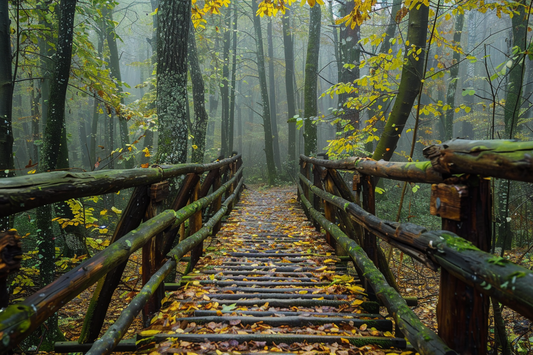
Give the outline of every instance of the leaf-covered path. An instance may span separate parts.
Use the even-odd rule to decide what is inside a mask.
[[[349,274],[346,259],[335,255],[334,251],[308,221],[296,200],[295,189],[279,188],[260,191],[247,189],[218,234],[205,246],[206,252],[194,271],[182,278],[180,287],[166,297],[162,312],[156,317],[149,330],[142,332],[146,348],[155,353],[224,354],[260,353],[339,354],[343,355],[365,353],[382,354],[401,353],[406,344],[404,339],[393,337],[392,322],[378,314],[378,304],[367,300],[363,289],[357,285],[356,277]]]

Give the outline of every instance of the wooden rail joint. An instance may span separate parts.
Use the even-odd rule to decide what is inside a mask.
[[[153,184],[150,187],[150,197],[152,201],[158,203],[163,201],[169,194],[170,184],[168,180],[164,181]]]

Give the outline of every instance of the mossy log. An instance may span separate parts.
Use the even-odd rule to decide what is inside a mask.
[[[55,281],[29,297],[23,302],[9,306],[0,315],[0,333],[4,334],[3,340],[0,344],[0,352],[6,351],[17,344],[69,301],[93,284],[111,270],[126,260],[134,252],[140,248],[155,235],[162,232],[172,224],[176,218],[175,212],[168,210],[144,223],[107,248],[60,277]]]
[[[311,207],[310,203],[303,195],[303,189],[299,183],[300,198],[303,204],[305,204],[314,219],[318,221],[323,228],[327,230],[346,251],[352,258],[357,265],[363,272],[375,292],[377,297],[387,308],[394,318],[401,331],[415,348],[422,354],[438,354],[449,355],[457,353],[451,349],[432,331],[424,325],[416,315],[409,307],[403,298],[392,287],[388,285],[384,277],[369,258],[365,252],[357,243],[346,236],[339,227],[329,221],[320,213]]]
[[[454,139],[443,143],[426,147],[423,152],[425,157],[431,160],[431,164],[435,170],[443,174],[456,174],[463,173],[481,175],[487,177],[494,177],[527,182],[533,182],[533,141],[499,140],[472,140]]]
[[[224,202],[219,210],[202,228],[178,244],[167,256],[170,257],[163,265],[150,279],[121,314],[117,320],[98,341],[96,341],[87,354],[109,354],[117,346],[136,316],[143,308],[164,280],[169,273],[184,255],[189,252],[211,234],[212,229],[227,211],[228,207],[236,197],[243,184],[243,179],[241,179],[234,193],[229,196]]]
[[[311,158],[304,155],[300,155],[300,159],[305,162],[313,164],[330,169],[349,170],[356,171],[362,174],[378,177],[404,181],[423,183],[438,183],[444,181],[443,175],[437,171],[432,166],[431,162],[421,162],[405,163],[397,162],[377,161],[367,158],[349,158],[342,160],[327,160]]]
[[[428,231],[421,226],[409,223],[401,224],[384,220],[368,213],[357,205],[341,198],[311,187],[312,192],[319,195],[348,212],[355,221],[371,231],[379,237],[430,267],[435,269],[437,265],[444,268],[462,281],[529,318],[533,320],[533,271],[512,263],[507,260],[482,251],[469,242],[449,231]]]
[[[2,179],[0,183],[0,216],[6,216],[14,213],[31,209],[40,206],[73,198],[78,198],[115,192],[126,188],[144,185],[148,185],[189,173],[194,173],[198,174],[225,166],[239,160],[242,156],[238,155],[231,158],[225,159],[218,162],[206,164],[192,164],[162,165],[144,169],[105,170],[93,172],[84,172],[80,173],[59,171]]]

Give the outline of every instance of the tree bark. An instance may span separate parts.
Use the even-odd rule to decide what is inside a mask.
[[[201,69],[199,64],[196,43],[194,27],[191,20],[188,37],[188,60],[192,86],[195,118],[193,124],[192,135],[193,137],[192,142],[193,146],[192,155],[192,163],[203,163],[206,145],[205,140],[208,121],[208,116],[205,106],[204,83]]]
[[[296,166],[296,123],[291,120],[296,114],[295,103],[294,74],[294,49],[290,21],[290,10],[284,15],[282,16],[285,65],[285,76],[286,92],[288,116],[288,148],[290,172],[294,173]]]
[[[109,50],[109,67],[111,75],[115,79],[115,83],[120,99],[120,104],[123,105],[124,103],[122,83],[118,50],[116,39],[115,24],[113,20],[113,16],[112,9],[108,7],[108,3],[102,6],[102,15],[105,20],[104,27],[106,40]],[[128,143],[130,144],[128,127],[126,119],[124,118],[119,109],[115,109],[117,117],[119,121],[120,135],[121,141],[121,145],[126,151]],[[125,168],[133,168],[135,164],[135,160],[133,156],[125,161]],[[114,149],[114,147],[109,147],[110,149]]]
[[[4,54],[0,56],[0,177],[8,177],[14,175],[13,144],[12,113],[13,84],[12,73],[10,34],[10,24],[8,8],[8,2],[5,1],[0,4],[0,52]],[[0,218],[0,231],[9,229],[9,218]]]
[[[443,126],[442,138],[446,140],[453,138],[453,126],[455,103],[455,97],[458,79],[459,69],[459,62],[462,54],[454,50],[452,62],[454,66],[450,70],[450,82],[447,89],[446,104],[450,107],[441,117],[442,126]],[[455,30],[453,39],[455,44],[460,45],[464,21],[464,14],[459,13],[455,18]]]
[[[304,149],[305,155],[317,154],[317,135],[316,116],[318,115],[317,102],[317,86],[318,64],[320,44],[321,16],[321,6],[316,5],[310,9],[309,36],[305,69],[304,96],[304,134],[305,144]]]
[[[157,76],[157,108],[159,124],[158,130],[159,134],[157,158],[158,163],[169,163],[173,164],[182,163],[187,160],[187,142],[188,132],[186,112],[187,104],[187,44],[191,7],[190,0],[179,1],[167,0],[161,0],[158,13]]]
[[[273,145],[271,122],[270,105],[267,86],[263,45],[260,17],[256,15],[258,7],[257,0],[251,0],[252,4],[252,13],[254,25],[258,71],[259,81],[261,93],[263,113],[262,117],[263,121],[265,141],[265,152],[266,156],[268,181],[269,185],[273,185],[275,183],[276,171],[274,160]]]
[[[402,71],[401,80],[393,108],[385,126],[382,134],[372,157],[375,160],[390,160],[396,148],[397,143],[403,130],[421,86],[421,80],[425,77],[423,73],[426,53],[425,51],[427,34],[429,7],[423,4],[419,4],[409,11],[408,31],[407,38],[410,46],[406,46],[405,62]]]
[[[281,162],[279,146],[279,134],[277,126],[277,117],[275,89],[274,57],[273,39],[272,22],[272,17],[268,17],[267,30],[268,53],[269,59],[268,65],[269,77],[269,88],[270,108],[272,128],[273,145],[274,161],[277,169],[281,172]]]
[[[230,98],[229,118],[228,137],[228,148],[230,155],[234,150],[234,140],[235,118],[235,96],[236,75],[237,63],[237,24],[238,18],[237,7],[236,3],[233,3],[233,22],[232,45],[232,64],[231,75]]]
[[[231,42],[231,34],[230,30],[231,22],[231,10],[228,8],[225,15],[225,26],[223,38],[223,57],[221,85],[220,89],[222,110],[221,119],[221,148],[220,155],[226,157],[229,153],[228,141],[229,119],[229,77],[229,57]]]

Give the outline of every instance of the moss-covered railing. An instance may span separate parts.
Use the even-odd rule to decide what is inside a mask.
[[[352,158],[336,161],[300,156],[300,198],[305,209],[317,228],[324,228],[329,242],[340,252],[344,252],[351,256],[361,277],[387,307],[408,339],[421,353],[434,354],[433,350],[420,340],[428,335],[425,330],[417,332],[415,328],[402,325],[407,320],[412,321],[411,315],[400,314],[398,299],[389,286],[395,287],[395,282],[382,251],[377,244],[376,236],[432,269],[441,271],[439,302],[437,308],[438,334],[448,347],[460,353],[483,354],[487,351],[489,297],[533,320],[533,272],[488,252],[491,239],[491,211],[492,197],[488,178],[502,178],[533,183],[533,142],[522,142],[506,140],[472,141],[458,139],[427,147],[423,153],[431,161],[411,163],[376,161],[366,158]],[[402,224],[381,219],[375,215],[375,185],[379,177],[409,182],[432,184],[430,213],[442,217],[442,231],[428,231],[423,227],[409,223]],[[349,188],[336,170],[347,170],[353,172],[353,188]],[[369,271],[366,257],[385,274],[386,285],[378,270]]]
[[[133,253],[142,248],[142,271],[143,288],[125,309],[119,319],[98,342],[92,346],[91,353],[99,354],[112,352],[137,314],[142,310],[145,325],[159,308],[164,293],[163,281],[185,254],[191,252],[190,267],[194,266],[202,254],[204,238],[218,231],[221,219],[232,207],[239,196],[243,186],[241,155],[210,164],[186,164],[153,168],[77,174],[45,173],[23,178],[2,179],[0,197],[2,206],[15,206],[13,212],[67,199],[116,191],[129,187],[136,186],[116,228],[110,246],[19,303],[7,306],[0,314],[0,352],[5,352],[18,344],[58,310],[94,283],[98,283],[85,318],[85,322],[79,342],[90,346],[97,338],[101,330],[112,295],[118,285],[129,258]],[[167,179],[177,177],[186,174],[176,196],[170,201]],[[61,191],[52,200],[47,200],[47,196],[54,196],[53,191]],[[204,224],[202,215],[211,217]],[[188,228],[179,228],[188,220]],[[174,242],[179,236],[180,242],[173,248]]]

